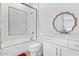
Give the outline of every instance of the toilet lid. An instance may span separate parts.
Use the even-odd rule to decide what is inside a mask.
[[[33,43],[28,46],[30,47],[38,47],[42,45],[39,43]]]

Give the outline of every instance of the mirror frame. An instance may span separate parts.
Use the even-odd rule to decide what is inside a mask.
[[[68,33],[74,30],[74,29],[77,26],[77,19],[73,13],[70,13],[70,12],[61,12],[61,13],[59,13],[58,15],[55,16],[55,18],[53,19],[53,27],[57,32],[60,32],[60,33]],[[64,29],[63,31],[60,31],[55,27],[55,22],[58,16],[59,17],[60,15],[67,14],[71,15],[73,18],[74,19],[74,24],[71,31],[66,31],[66,29]],[[63,32],[64,31],[64,32]]]

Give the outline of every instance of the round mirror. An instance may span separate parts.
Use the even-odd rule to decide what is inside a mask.
[[[53,26],[56,31],[62,33],[68,33],[72,31],[73,31],[77,24],[77,18],[74,16],[75,15],[69,12],[62,12],[58,14],[58,16],[57,14],[53,20]]]

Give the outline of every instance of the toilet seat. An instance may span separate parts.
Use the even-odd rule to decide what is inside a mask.
[[[39,43],[33,43],[29,45],[29,47],[34,48],[40,47],[42,45]]]
[[[32,43],[28,46],[28,50],[31,52],[31,56],[34,56],[39,55],[39,54],[41,50],[42,44],[40,42],[36,41],[33,43]]]

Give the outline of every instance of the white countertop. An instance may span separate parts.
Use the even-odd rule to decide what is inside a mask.
[[[48,34],[42,34],[44,33],[40,34],[40,36],[50,38],[58,37],[59,38],[65,38],[70,40],[74,40],[79,41],[79,33],[75,33],[65,34],[58,33],[54,33],[50,35]]]

